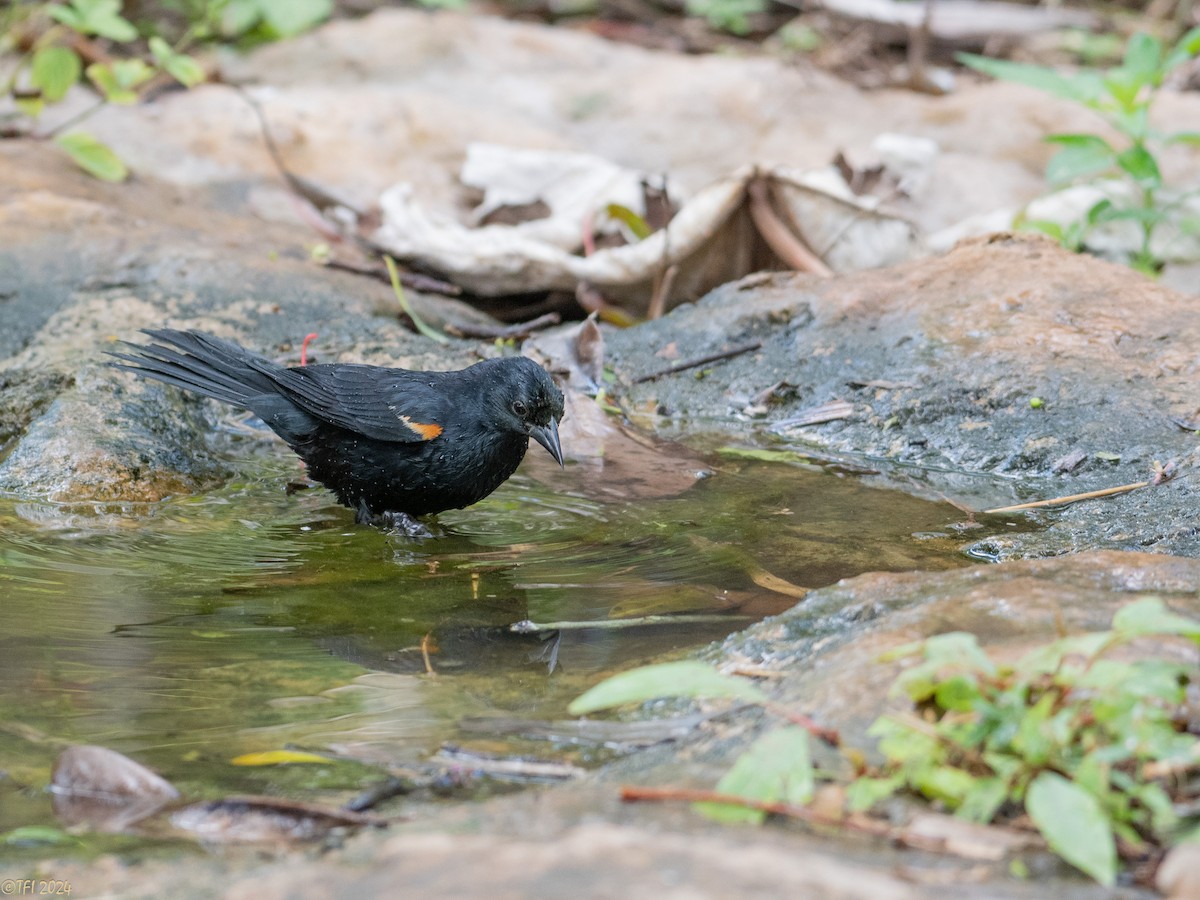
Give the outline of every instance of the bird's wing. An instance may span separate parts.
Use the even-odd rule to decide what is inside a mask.
[[[446,373],[418,373],[365,365],[339,364],[320,364],[303,367],[262,369],[279,388],[279,393],[314,417],[349,431],[374,439],[392,442],[409,443],[431,440],[441,434],[446,420],[447,398],[438,388]]]

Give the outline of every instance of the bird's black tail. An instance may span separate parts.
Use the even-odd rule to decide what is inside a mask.
[[[276,393],[274,384],[265,373],[275,366],[270,361],[239,346],[202,332],[157,329],[143,332],[159,343],[145,345],[127,344],[135,353],[107,352],[120,361],[111,365],[246,409],[255,409],[257,399]]]

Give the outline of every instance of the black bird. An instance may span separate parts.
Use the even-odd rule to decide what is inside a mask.
[[[543,367],[525,357],[490,359],[458,371],[430,372],[342,363],[283,367],[238,345],[201,332],[163,329],[143,331],[157,342],[147,345],[127,344],[134,352],[108,354],[122,361],[112,365],[254,412],[300,456],[312,477],[334,492],[341,503],[355,510],[357,522],[422,530],[410,517],[469,506],[490,494],[517,470],[532,437],[563,465],[557,424],[564,414],[564,397]]]

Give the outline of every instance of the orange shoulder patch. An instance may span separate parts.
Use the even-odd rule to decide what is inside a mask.
[[[440,435],[443,431],[442,426],[435,424],[429,424],[414,422],[407,416],[399,416],[400,420],[412,431],[424,440],[431,440]]]

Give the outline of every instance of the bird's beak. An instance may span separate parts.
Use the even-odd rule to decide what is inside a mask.
[[[565,467],[558,431],[557,421],[552,418],[547,426],[533,426],[530,430],[530,436],[548,451],[561,467]]]

